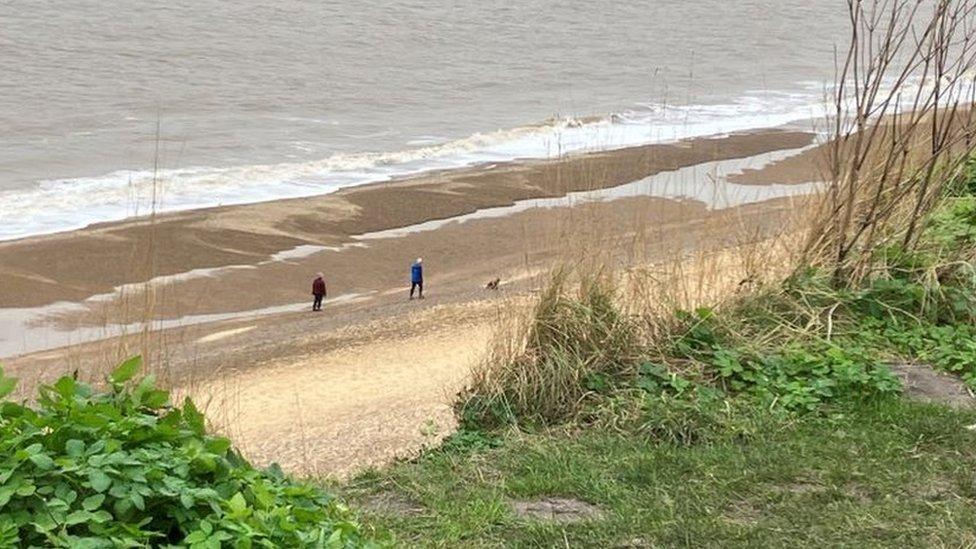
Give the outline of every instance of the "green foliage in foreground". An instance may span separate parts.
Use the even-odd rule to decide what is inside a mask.
[[[111,391],[99,393],[67,376],[41,389],[37,409],[7,401],[0,406],[0,546],[109,547],[186,546],[195,548],[248,547],[360,547],[365,541],[343,505],[319,488],[289,480],[275,467],[266,471],[256,470],[232,450],[228,439],[206,435],[203,416],[188,399],[182,407],[168,407],[168,393],[154,388],[151,376],[130,384],[141,364],[138,358],[124,362],[110,376]],[[0,399],[12,392],[14,381],[0,373]]]
[[[804,341],[788,341],[777,347],[767,348],[738,341],[731,337],[717,335],[720,328],[709,310],[701,310],[695,315],[684,315],[692,324],[675,342],[666,360],[692,362],[698,367],[697,382],[685,381],[684,386],[675,386],[675,374],[652,362],[641,366],[638,385],[653,394],[668,393],[681,395],[685,388],[707,382],[725,393],[753,398],[770,407],[778,407],[791,411],[814,411],[823,404],[838,400],[852,401],[900,392],[900,384],[878,356],[863,346],[850,342],[843,345],[819,339]],[[664,376],[670,376],[667,383],[655,384],[656,379],[662,381]]]
[[[687,388],[706,383],[728,394],[753,398],[767,406],[807,412],[834,401],[862,400],[898,392],[900,386],[885,365],[892,362],[919,361],[958,376],[976,390],[976,277],[972,260],[973,246],[963,235],[976,232],[976,199],[951,201],[932,218],[920,248],[911,253],[889,249],[880,251],[879,270],[857,286],[836,288],[827,274],[813,270],[799,273],[778,287],[747,296],[719,312],[706,309],[676,315],[672,337],[665,349],[640,368],[638,385],[656,394],[681,395]],[[690,379],[675,383],[676,371],[684,372]]]
[[[840,399],[847,401],[898,392],[898,383],[884,366],[889,362],[919,361],[959,376],[976,390],[976,276],[976,196],[949,197],[928,220],[919,245],[909,252],[895,245],[877,251],[874,271],[860,283],[838,288],[828,274],[812,269],[797,273],[778,288],[770,288],[745,297],[719,313],[709,310],[678,314],[672,342],[657,359],[661,366],[692,365],[697,382],[709,382],[732,394],[758,397],[763,403],[797,411],[813,411],[823,404]]]
[[[760,407],[676,405],[689,399],[665,402],[650,414],[654,421],[642,428],[598,428],[502,434],[501,444],[468,452],[435,450],[416,460],[363,476],[346,487],[344,495],[354,506],[356,500],[384,496],[409,501],[414,509],[408,513],[379,509],[366,514],[364,521],[392,531],[405,547],[967,547],[976,544],[976,433],[966,427],[976,423],[976,413],[908,402],[892,397],[859,404],[828,405],[818,414],[777,414]],[[603,512],[598,518],[571,524],[517,517],[511,502],[548,497],[576,498],[596,506]],[[612,408],[606,415],[621,418],[627,411]],[[666,431],[676,435],[673,444],[660,435]]]

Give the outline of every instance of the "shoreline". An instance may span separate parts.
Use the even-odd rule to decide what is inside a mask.
[[[512,276],[513,269],[540,268],[570,248],[566,244],[599,235],[628,233],[637,219],[645,232],[664,234],[667,226],[683,219],[709,219],[713,212],[810,192],[810,184],[776,184],[776,166],[789,162],[794,181],[809,180],[811,171],[803,167],[817,151],[811,134],[767,131],[567,158],[551,162],[514,163],[369,185],[311,199],[290,200],[163,215],[150,224],[143,220],[106,224],[79,231],[0,246],[0,298],[21,289],[20,303],[0,308],[0,356],[25,355],[143,331],[156,332],[193,325],[227,322],[242,318],[273,317],[303,310],[307,274],[325,270],[334,303],[382,302],[399,286],[399,263],[418,256],[429,256],[440,279],[437,284],[478,286],[481,277]],[[743,184],[732,180],[748,176]]]
[[[428,144],[407,143],[397,149],[354,152],[335,152],[326,156],[301,159],[289,156],[273,161],[206,165],[145,169],[123,168],[105,173],[45,178],[35,181],[35,187],[9,189],[11,203],[0,204],[0,216],[11,220],[7,227],[0,227],[0,242],[62,233],[149,217],[151,213],[170,214],[332,194],[344,189],[422,177],[444,171],[473,170],[488,164],[544,162],[569,156],[605,153],[657,144],[664,145],[731,134],[789,128],[809,131],[814,122],[805,112],[791,111],[760,116],[726,117],[719,121],[708,117],[695,121],[637,119],[621,114],[568,117],[557,116],[507,129],[480,131],[465,136]],[[166,189],[160,196],[156,189]]]
[[[396,181],[372,183],[314,197],[160,214],[154,218],[102,223],[79,230],[0,243],[0,309],[36,307],[60,301],[79,302],[96,295],[111,293],[115,288],[161,276],[237,264],[253,264],[299,246],[342,246],[353,236],[469,214],[485,208],[509,206],[520,200],[558,197],[569,193],[616,186],[667,170],[690,166],[711,160],[745,157],[769,151],[806,146],[812,142],[813,134],[774,130],[713,138],[700,138],[669,145],[654,145],[567,157],[559,160],[518,162],[461,170],[449,170]]]

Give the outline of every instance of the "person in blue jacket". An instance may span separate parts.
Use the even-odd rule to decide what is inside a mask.
[[[418,295],[419,299],[424,299],[423,292],[423,273],[422,258],[417,258],[411,267],[411,280],[410,299],[413,300],[415,290],[419,290]]]

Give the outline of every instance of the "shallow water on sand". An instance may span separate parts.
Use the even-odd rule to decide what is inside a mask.
[[[589,191],[573,192],[561,197],[528,199],[511,205],[483,209],[453,218],[431,220],[414,225],[390,229],[354,236],[356,240],[365,241],[378,239],[403,237],[412,234],[435,230],[448,225],[481,219],[502,218],[533,209],[568,208],[592,202],[601,202],[627,198],[650,197],[677,200],[691,200],[701,202],[711,211],[787,197],[797,197],[815,193],[823,184],[815,182],[799,184],[771,184],[753,185],[732,183],[727,180],[729,175],[741,173],[746,170],[757,170],[776,162],[795,156],[810,148],[806,148],[776,151],[746,158],[707,162],[673,170],[665,171],[627,184]]]
[[[811,117],[821,104],[823,85],[833,74],[833,44],[844,41],[845,7],[841,0],[638,0],[627,2],[437,2],[410,0],[352,2],[176,0],[164,3],[135,0],[110,6],[96,0],[34,0],[0,3],[0,229],[0,239],[73,228],[92,222],[146,213],[152,206],[167,210],[310,195],[423,170],[520,157],[548,157],[571,151],[614,147],[770,125]],[[582,123],[565,119],[534,126],[552,117],[596,115]],[[159,178],[152,177],[159,121]]]

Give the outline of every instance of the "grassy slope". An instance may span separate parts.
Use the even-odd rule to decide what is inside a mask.
[[[519,363],[524,372],[537,373],[539,388],[522,408],[511,408],[521,429],[501,427],[488,385],[461,406],[464,429],[441,448],[379,472],[371,472],[340,488],[370,527],[406,546],[476,547],[845,546],[976,546],[976,409],[958,410],[899,398],[885,361],[916,358],[973,382],[976,374],[973,250],[976,245],[976,172],[971,172],[963,197],[947,199],[926,229],[925,240],[916,251],[885,255],[883,273],[843,292],[801,278],[790,283],[798,289],[754,296],[716,316],[694,317],[663,346],[668,352],[649,356],[654,368],[631,379],[617,371],[641,356],[610,301],[598,291],[577,300],[546,299],[565,308],[536,310],[536,345],[531,354],[542,359]],[[511,502],[546,497],[576,498],[602,508],[602,516],[570,525],[516,518]],[[600,364],[609,341],[622,349],[614,368],[578,372],[566,366]],[[795,328],[813,325],[828,310],[835,321],[835,340]],[[712,375],[678,382],[672,367],[692,361]],[[378,495],[407,502],[410,512],[379,511],[367,502]],[[553,399],[554,390],[599,377],[608,381],[602,389],[580,385],[567,401]],[[593,390],[602,395],[579,410],[571,404]],[[786,328],[804,337],[756,337]],[[529,377],[514,376],[514,396]],[[773,341],[771,345],[750,347],[754,339]],[[598,350],[575,343],[601,341]],[[546,403],[553,406],[552,414],[538,412]],[[556,334],[555,345],[538,335]]]
[[[364,476],[344,489],[352,501],[372,493],[396,493],[420,503],[426,510],[414,516],[365,515],[366,522],[393,533],[402,546],[499,546],[522,547],[581,546],[603,547],[654,546],[962,546],[976,544],[976,434],[966,428],[976,422],[976,411],[962,411],[887,398],[865,406],[834,409],[793,423],[764,416],[752,435],[719,434],[708,442],[687,446],[664,444],[646,437],[587,429],[574,434],[511,434],[499,448],[474,452],[435,451],[418,460]],[[509,500],[545,496],[575,497],[596,504],[606,511],[602,519],[563,526],[517,519],[510,510]]]

